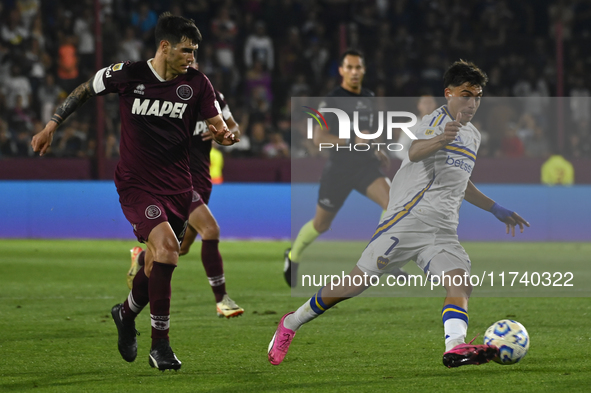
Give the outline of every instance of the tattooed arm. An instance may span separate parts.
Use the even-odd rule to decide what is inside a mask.
[[[52,142],[54,133],[62,122],[70,115],[74,112],[90,98],[96,95],[93,89],[92,85],[94,77],[77,87],[56,110],[56,112],[52,117],[43,130],[41,131],[32,138],[31,145],[35,152],[39,151],[41,157],[47,150],[50,146]]]

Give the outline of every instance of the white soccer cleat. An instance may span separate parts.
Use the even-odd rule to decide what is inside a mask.
[[[244,313],[244,309],[240,307],[226,294],[225,294],[221,302],[216,303],[217,315],[220,317],[224,317],[229,318],[236,317]]]
[[[137,273],[142,267],[138,262],[138,258],[143,250],[141,247],[137,246],[130,250],[131,256],[131,266],[127,274],[127,284],[130,290],[133,288],[133,280]]]

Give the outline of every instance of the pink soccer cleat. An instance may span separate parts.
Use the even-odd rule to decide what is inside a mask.
[[[281,319],[279,323],[276,331],[268,347],[268,358],[269,362],[273,365],[278,365],[282,362],[286,355],[290,345],[296,332],[285,327],[283,323],[285,319],[288,315],[293,314],[293,311],[284,315]]]
[[[461,344],[457,345],[449,351],[445,352],[443,356],[443,363],[447,368],[457,367],[465,365],[478,365],[489,362],[498,356],[499,352],[498,348],[493,345],[471,345],[475,338],[468,344]]]

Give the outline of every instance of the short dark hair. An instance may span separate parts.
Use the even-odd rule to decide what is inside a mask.
[[[339,66],[342,66],[345,58],[347,55],[360,57],[363,61],[364,60],[364,56],[362,52],[356,49],[348,49],[340,55]]]
[[[169,41],[171,45],[175,45],[180,42],[185,38],[191,40],[193,44],[198,44],[202,41],[202,36],[199,30],[196,26],[193,20],[178,16],[174,16],[169,12],[165,12],[160,15],[155,30],[155,37],[157,48],[162,40]]]
[[[468,82],[469,86],[479,86],[484,87],[488,81],[488,75],[473,63],[464,60],[460,60],[455,62],[449,67],[444,76],[444,88],[452,87],[456,87]]]

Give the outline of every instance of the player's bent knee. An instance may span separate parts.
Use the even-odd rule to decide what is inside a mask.
[[[212,225],[205,228],[203,232],[202,237],[204,240],[219,240],[220,234],[220,229],[219,225],[215,224],[216,225]]]
[[[175,240],[174,244],[170,244],[173,242],[168,242],[157,247],[154,253],[154,261],[162,263],[171,264],[176,265],[180,254],[180,248],[177,242]]]

